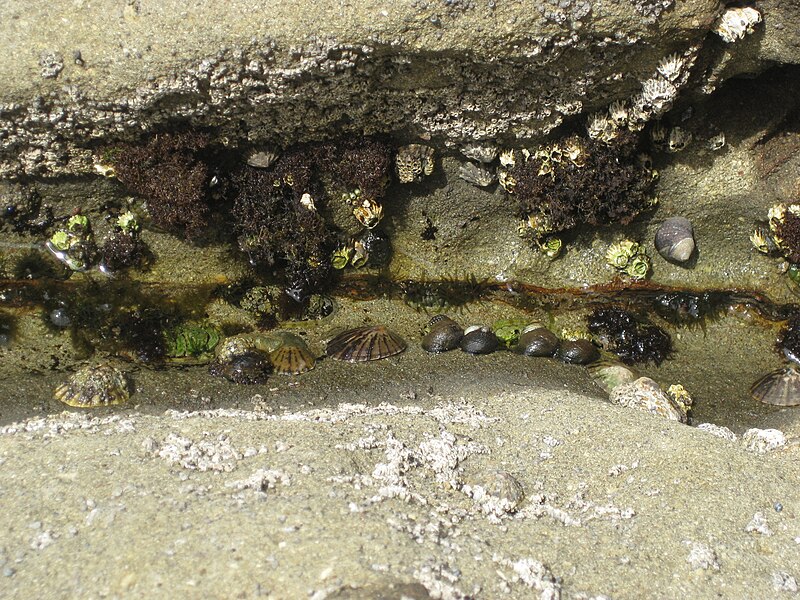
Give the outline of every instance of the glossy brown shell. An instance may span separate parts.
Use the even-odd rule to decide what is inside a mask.
[[[437,353],[448,351],[458,348],[461,341],[464,335],[464,330],[460,325],[445,315],[435,315],[428,324],[428,333],[424,336],[421,344],[423,349],[428,352]]]
[[[566,363],[584,365],[588,364],[598,359],[600,355],[598,350],[591,341],[584,339],[568,340],[562,341],[558,353],[558,357]]]
[[[795,406],[800,405],[800,373],[794,366],[790,365],[770,372],[751,385],[750,392],[753,398],[763,403],[778,406]]]
[[[482,327],[465,333],[460,343],[460,347],[462,351],[472,354],[487,354],[496,351],[499,346],[499,341],[497,337],[491,329],[487,327]]]
[[[560,341],[556,335],[546,328],[541,327],[522,333],[517,346],[517,350],[524,355],[535,357],[551,357],[555,355],[559,348]]]
[[[382,359],[402,353],[407,347],[405,341],[396,334],[385,327],[379,326],[362,327],[346,331],[336,336],[327,343],[326,354],[333,359],[349,362],[363,362]]]

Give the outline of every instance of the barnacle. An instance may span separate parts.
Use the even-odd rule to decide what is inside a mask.
[[[465,157],[478,162],[487,164],[492,162],[498,156],[498,148],[495,146],[486,146],[475,144],[470,144],[462,149],[462,153]]]
[[[725,135],[722,131],[709,138],[706,142],[706,147],[712,151],[717,151],[723,148],[726,142]]]
[[[680,384],[671,384],[666,391],[667,395],[677,404],[683,408],[685,412],[688,412],[693,403],[693,399],[687,390]]]
[[[677,152],[685,149],[692,139],[692,134],[679,127],[675,127],[670,130],[667,145],[669,152]]]
[[[350,261],[354,253],[354,248],[347,246],[343,246],[334,250],[332,254],[331,263],[332,267],[339,270],[344,269]]]
[[[650,119],[654,111],[652,104],[641,94],[633,97],[631,101],[631,107],[628,114],[628,129],[632,131],[639,131],[643,129],[645,125]]]
[[[650,261],[643,247],[639,244],[630,240],[624,240],[610,246],[606,254],[606,261],[610,266],[636,280],[640,280],[646,278],[650,268]]]
[[[669,136],[669,131],[661,123],[657,122],[652,125],[649,133],[651,142],[657,147],[661,149],[666,148]]]
[[[587,132],[590,138],[608,143],[617,137],[618,131],[615,124],[606,114],[597,112],[590,116],[587,123]]]
[[[642,101],[651,107],[651,112],[657,114],[662,114],[670,109],[673,101],[677,95],[677,88],[669,81],[660,77],[645,80],[642,85]]]
[[[743,38],[748,34],[753,33],[755,25],[762,21],[762,17],[759,11],[751,7],[734,7],[726,10],[714,25],[714,32],[721,37],[724,42],[731,43]]]
[[[507,167],[514,167],[515,163],[515,154],[513,149],[506,149],[500,153],[500,157],[499,159],[502,166]]]
[[[504,190],[510,194],[513,193],[514,188],[516,184],[515,177],[511,176],[509,172],[501,169],[498,173],[498,180],[501,186]]]
[[[371,229],[377,226],[383,216],[383,206],[371,199],[366,198],[353,208],[353,213],[357,220],[366,228]]]
[[[768,227],[761,225],[754,228],[749,237],[752,244],[756,250],[764,254],[771,254],[776,251],[778,247],[774,240]]]
[[[792,263],[800,263],[800,204],[793,204],[787,205],[779,204],[771,207],[768,212],[768,217],[772,240],[784,256]]]
[[[542,240],[537,240],[537,244],[542,252],[549,258],[556,258],[560,253],[562,249],[562,241],[559,237],[553,236],[547,236]]]
[[[409,183],[420,181],[423,177],[432,174],[434,167],[434,152],[433,148],[418,144],[411,144],[399,148],[397,154],[395,162],[395,167],[400,183]]]
[[[620,100],[614,102],[609,106],[608,115],[611,121],[618,127],[624,127],[628,121],[628,109],[624,101],[618,101]]]
[[[673,53],[660,61],[657,67],[657,70],[660,75],[669,81],[674,83],[680,76],[683,68],[686,62],[684,58],[678,53]]]
[[[254,149],[247,155],[246,161],[248,165],[256,168],[267,169],[275,163],[279,157],[279,153],[273,148],[269,147],[258,150]]]
[[[60,261],[73,271],[86,271],[93,263],[96,256],[96,246],[89,221],[86,216],[78,214],[71,217],[67,222],[66,227],[57,231],[45,243],[46,248]]]
[[[482,165],[469,162],[459,166],[459,177],[467,182],[480,187],[485,187],[490,185],[496,181],[495,173],[490,169]]]

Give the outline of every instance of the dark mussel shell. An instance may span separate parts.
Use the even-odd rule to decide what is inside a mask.
[[[460,325],[450,318],[444,315],[435,315],[429,322],[427,326],[428,332],[423,338],[421,346],[425,351],[433,353],[438,353],[452,350],[458,348],[461,341],[464,335],[464,330]]]
[[[407,347],[405,341],[397,335],[383,326],[377,326],[361,327],[343,332],[329,341],[326,348],[326,354],[331,358],[348,362],[363,362],[382,359],[396,355],[404,351]]]
[[[523,355],[535,357],[551,357],[555,355],[559,348],[560,341],[558,337],[548,329],[544,327],[539,327],[529,331],[525,331],[521,335],[516,349]]]
[[[472,354],[488,354],[496,351],[499,345],[499,341],[497,337],[491,329],[487,327],[479,327],[465,333],[460,343],[460,347],[462,351]]]
[[[778,406],[795,406],[800,405],[800,372],[792,365],[787,366],[773,371],[767,374],[753,384],[750,389],[751,397],[763,403]]]
[[[223,377],[236,384],[264,384],[272,370],[272,365],[267,355],[259,351],[247,351],[224,360],[216,360],[210,364],[209,370],[212,375]]]
[[[558,357],[566,363],[583,365],[588,364],[598,359],[600,355],[598,350],[591,341],[584,339],[562,341],[558,353]]]

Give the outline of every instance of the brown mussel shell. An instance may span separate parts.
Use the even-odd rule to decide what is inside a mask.
[[[558,357],[566,363],[573,364],[585,365],[597,360],[600,356],[598,349],[591,341],[584,339],[578,339],[576,340],[566,340],[562,341],[558,352]]]
[[[346,331],[336,336],[327,343],[326,354],[331,358],[348,362],[363,362],[387,358],[403,352],[407,347],[405,341],[396,334],[385,327],[380,325],[376,326],[362,327]]]
[[[767,374],[754,383],[750,389],[751,397],[763,403],[778,406],[795,406],[800,405],[800,373],[792,364],[785,367],[775,370]]]
[[[427,326],[428,332],[423,338],[421,346],[424,350],[431,353],[439,353],[456,349],[459,345],[464,335],[464,330],[460,325],[450,318],[444,315],[435,315],[429,322]]]
[[[523,332],[520,337],[517,347],[518,351],[525,356],[540,357],[551,357],[555,355],[559,348],[560,341],[558,337],[545,327],[539,327],[532,330]]]
[[[487,327],[480,327],[465,333],[460,343],[460,347],[462,351],[472,354],[488,354],[496,351],[499,345],[499,341],[497,337],[491,329]]]
[[[210,364],[209,370],[212,375],[222,377],[236,384],[245,385],[265,383],[272,370],[272,365],[268,355],[258,350],[249,350],[223,359],[218,358]]]

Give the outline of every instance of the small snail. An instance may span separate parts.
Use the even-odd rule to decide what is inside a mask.
[[[665,260],[676,263],[683,263],[689,260],[695,249],[695,244],[692,223],[684,217],[676,216],[667,219],[659,226],[655,238],[655,246],[658,252]]]
[[[557,336],[545,327],[537,326],[530,329],[528,328],[524,329],[520,337],[517,347],[518,351],[524,355],[528,356],[539,357],[545,356],[550,357],[554,356],[559,347],[559,340]]]
[[[591,341],[584,339],[578,339],[574,340],[566,340],[562,342],[557,355],[566,363],[583,365],[588,364],[598,359],[600,355],[598,350]]]
[[[422,343],[422,347],[426,352],[437,353],[444,352],[458,348],[461,341],[464,335],[464,330],[454,321],[450,318],[444,315],[435,315],[429,322],[427,326],[428,331],[423,338]]]
[[[462,351],[472,354],[488,354],[494,352],[499,347],[499,340],[489,327],[472,326],[466,329],[460,344]]]

